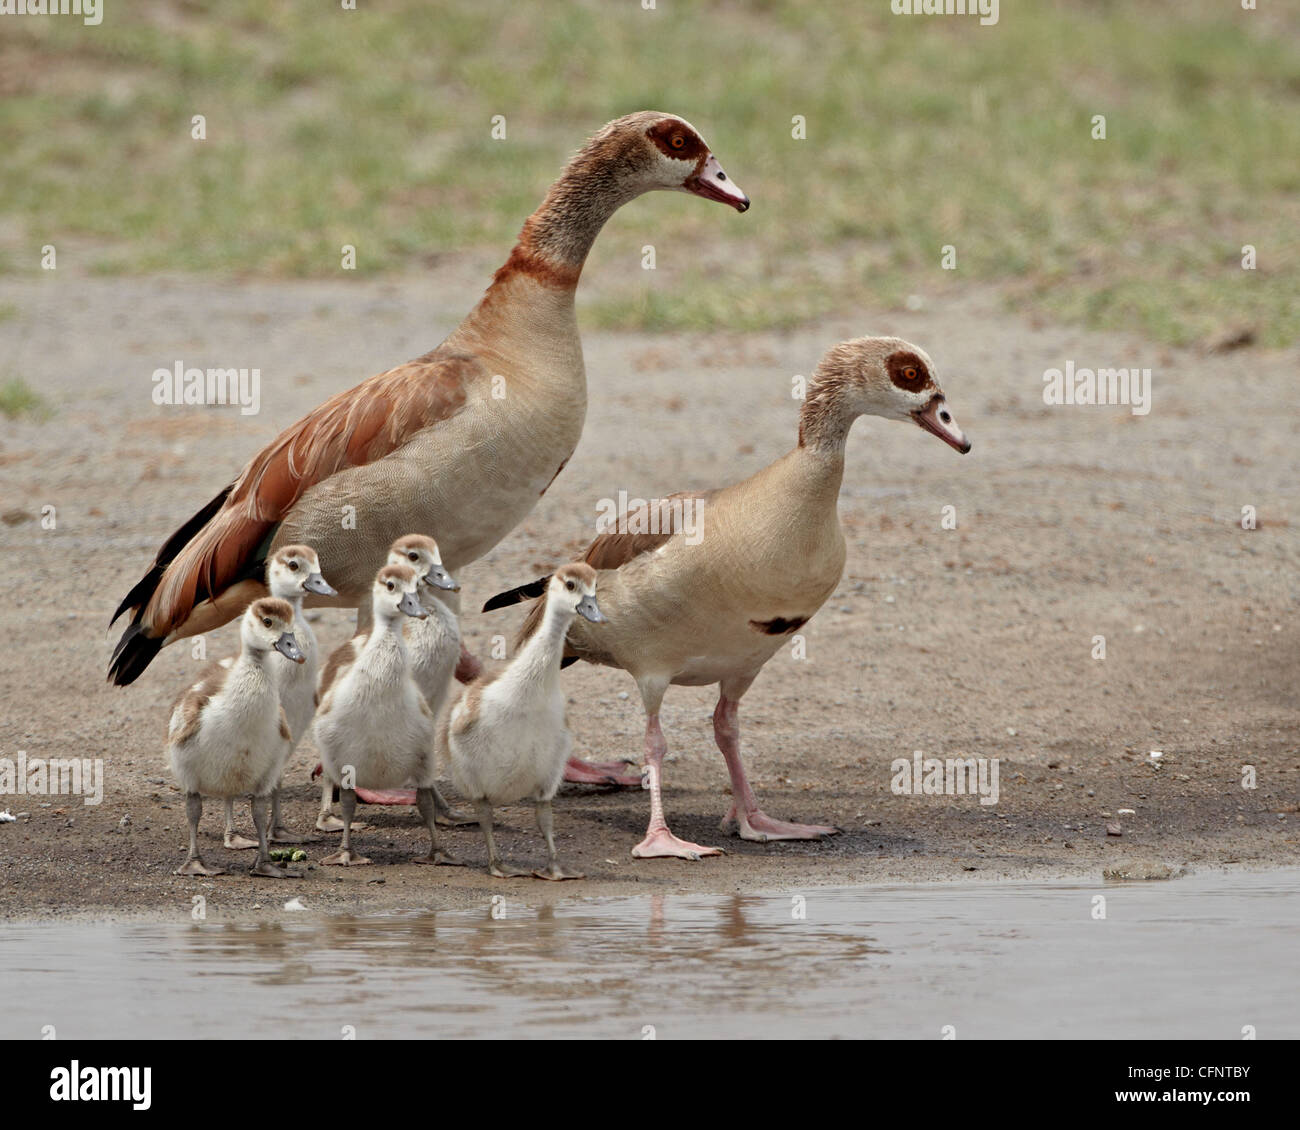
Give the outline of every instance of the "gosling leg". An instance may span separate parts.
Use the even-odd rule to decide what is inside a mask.
[[[455,866],[463,865],[460,861],[438,848],[436,814],[439,795],[435,787],[417,789],[416,796],[418,809],[430,834],[431,846],[428,855],[417,857],[414,862],[420,864],[441,864]]]
[[[331,813],[334,785],[326,776],[322,783],[322,795],[320,808],[315,826],[318,831],[329,833],[337,833],[343,831],[344,825],[342,821]]]
[[[281,808],[282,780],[275,787],[271,795],[271,821],[269,837],[271,841],[276,843],[299,844],[308,842],[308,838],[292,833],[283,822]]]
[[[226,873],[223,868],[209,868],[201,859],[198,846],[198,827],[202,812],[202,797],[197,793],[187,793],[186,798],[186,811],[189,833],[189,850],[186,862],[175,870],[173,874],[185,876],[213,876]]]
[[[322,865],[354,866],[367,865],[371,863],[370,859],[354,853],[351,849],[351,831],[357,800],[356,789],[340,788],[340,794],[343,819],[342,841],[340,851],[322,860]]]
[[[558,863],[554,837],[552,803],[549,799],[536,803],[536,822],[546,841],[548,852],[548,866],[545,870],[539,869],[533,871],[533,875],[539,878],[549,880],[582,879],[586,877],[584,873],[565,868]]]
[[[474,817],[455,811],[435,785],[432,790],[437,812],[437,823],[445,827],[455,827],[470,826],[477,822]]]
[[[224,801],[225,825],[223,840],[223,846],[230,850],[239,850],[252,849],[258,846],[256,841],[249,839],[238,834],[235,829],[234,814],[234,797],[227,797]]]
[[[253,795],[251,804],[253,819],[258,837],[258,854],[256,860],[249,873],[254,876],[280,878],[299,876],[271,862],[268,847],[268,795]]]
[[[493,816],[491,803],[484,800],[476,803],[477,816],[487,844],[489,863],[489,874],[499,878],[521,877],[530,874],[527,870],[502,862],[498,854],[493,833]]]

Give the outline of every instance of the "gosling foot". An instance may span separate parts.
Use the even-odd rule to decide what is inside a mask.
[[[317,818],[315,826],[318,831],[329,833],[341,833],[345,826],[343,821],[338,817],[331,814],[321,813]]]
[[[372,864],[372,860],[350,850],[343,850],[324,858],[321,862],[323,866],[359,866]]]
[[[721,855],[725,854],[722,849],[704,846],[679,839],[665,827],[649,831],[644,839],[632,849],[632,856],[639,859],[650,858],[680,858],[688,860],[698,860],[705,856]]]
[[[224,868],[216,867],[208,867],[198,856],[188,860],[174,871],[173,875],[207,877],[220,875],[228,873]]]
[[[281,867],[269,861],[259,861],[250,870],[250,875],[259,877],[278,878],[303,878],[302,874],[296,870],[292,870]]]
[[[505,862],[501,861],[489,865],[489,872],[492,876],[503,879],[525,877],[529,876],[533,873],[525,868],[521,868]]]
[[[242,850],[257,849],[259,845],[257,840],[244,837],[232,831],[227,831],[223,838],[223,846],[230,850]]]
[[[536,869],[531,873],[537,878],[546,880],[557,881],[586,878],[585,873],[568,869],[556,862],[543,869]]]
[[[301,844],[310,842],[310,838],[294,834],[287,827],[281,826],[272,830],[269,838],[271,843],[286,844]],[[340,831],[342,825],[340,820]]]
[[[413,862],[417,864],[430,865],[465,866],[464,862],[441,849],[437,849],[428,855],[416,857]]]

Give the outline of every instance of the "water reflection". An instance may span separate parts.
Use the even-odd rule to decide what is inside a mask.
[[[1160,884],[1033,884],[827,889],[777,895],[665,896],[579,900],[534,908],[504,897],[470,910],[306,918],[287,916],[257,923],[111,924],[32,924],[0,929],[0,953],[7,975],[0,1036],[31,1035],[50,1022],[64,1035],[327,1037],[449,1037],[501,1035],[641,1037],[649,1026],[659,1038],[805,1036],[937,1038],[944,1025],[956,1025],[959,1036],[1233,1036],[1248,1021],[1278,1036],[1300,1034],[1285,987],[1294,999],[1293,929],[1300,924],[1300,871],[1193,878]],[[1091,912],[1098,890],[1108,897],[1108,917],[1098,921]]]

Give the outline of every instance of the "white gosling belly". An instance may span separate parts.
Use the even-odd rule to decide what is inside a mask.
[[[343,813],[341,850],[321,861],[323,865],[357,866],[372,862],[352,850],[351,834],[358,788],[382,790],[414,784],[418,809],[430,834],[430,852],[414,862],[432,864],[457,862],[438,848],[436,822],[439,797],[435,786],[434,717],[412,675],[401,622],[408,617],[425,618],[428,614],[415,595],[424,579],[406,562],[385,564],[379,571],[372,586],[372,627],[368,635],[358,636],[335,651],[323,677],[324,696],[317,713],[314,732],[326,777],[340,788]]]
[[[593,622],[604,622],[595,599],[596,572],[584,562],[562,566],[548,582],[546,608],[539,624],[498,679],[484,677],[469,685],[443,719],[438,741],[450,757],[453,778],[461,792],[474,803],[487,846],[489,874],[504,879],[529,873],[501,860],[493,832],[493,807],[525,800],[534,803],[537,822],[547,844],[548,866],[531,874],[551,881],[585,877],[559,864],[554,837],[552,803],[573,750],[565,715],[565,698],[559,682],[567,630],[578,614]]]
[[[392,641],[374,633],[356,662],[336,683],[317,717],[315,735],[325,773],[335,785],[344,783],[344,770],[352,766],[351,785],[371,789],[386,789],[406,786],[429,787],[434,784],[433,723],[419,690],[410,676],[406,660]]]
[[[224,798],[229,815],[231,798],[251,793],[258,852],[251,874],[267,877],[291,877],[291,873],[270,862],[268,832],[270,800],[292,741],[276,685],[273,664],[297,665],[303,658],[293,637],[294,609],[290,602],[277,598],[262,598],[250,604],[241,621],[241,652],[231,664],[215,663],[178,700],[169,719],[167,749],[169,762],[185,795],[190,848],[186,861],[175,873],[188,876],[209,876],[223,873],[222,869],[207,867],[200,855],[197,838],[204,796]]]
[[[272,682],[262,670],[232,667],[220,699],[209,704],[203,713],[201,729],[184,741],[169,746],[171,766],[182,791],[217,798],[267,794],[278,779],[282,758],[288,743],[280,734],[278,697]],[[169,733],[176,731],[178,719],[174,714]]]
[[[552,692],[529,701],[515,694],[516,684],[505,679],[489,685],[483,693],[478,725],[464,735],[452,738],[458,754],[452,760],[452,778],[458,790],[467,797],[486,800],[495,807],[524,800],[535,801],[553,798],[562,780],[565,766],[572,749],[572,738],[565,725],[563,697],[557,684]],[[457,719],[453,709],[452,724]]]

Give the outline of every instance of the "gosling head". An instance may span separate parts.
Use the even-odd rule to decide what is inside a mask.
[[[923,349],[901,339],[892,337],[867,337],[841,343],[828,350],[819,363],[809,390],[809,404],[816,398],[835,401],[853,415],[869,414],[897,420],[910,420],[963,454],[970,452],[971,444],[955,421],[938,381],[933,363]]]
[[[572,615],[577,614],[594,623],[604,623],[607,619],[597,605],[595,598],[597,575],[594,569],[585,563],[569,563],[558,569],[549,582],[547,600],[555,602],[556,606]]]
[[[750,207],[750,199],[727,175],[696,129],[680,117],[657,111],[640,111],[612,121],[601,128],[579,155],[579,160],[589,155],[603,166],[624,185],[631,197],[651,190],[673,190],[686,192],[728,205],[743,213]]]
[[[433,589],[448,591],[459,591],[460,586],[443,566],[436,541],[432,537],[416,534],[410,534],[396,540],[390,548],[387,564],[403,564],[412,568],[427,586]]]
[[[305,663],[305,657],[301,652],[293,635],[294,611],[292,605],[283,599],[270,597],[257,600],[246,611],[241,623],[241,637],[244,647],[251,652],[262,654],[275,650],[296,663]]]
[[[318,557],[314,549],[304,545],[288,545],[280,548],[268,559],[266,569],[266,581],[272,596],[284,600],[296,600],[309,593],[324,596],[334,596],[338,594],[323,578]]]
[[[390,564],[384,566],[377,574],[373,587],[373,609],[376,620],[391,620],[406,615],[422,619],[427,617],[427,612],[420,603],[416,595],[420,579],[415,570],[406,564]]]

